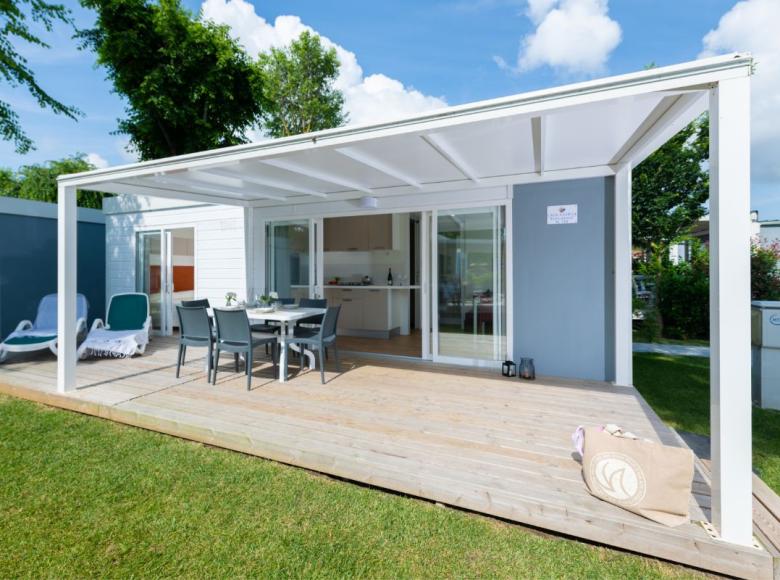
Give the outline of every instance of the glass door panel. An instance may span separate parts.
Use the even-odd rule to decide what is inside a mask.
[[[297,300],[311,296],[310,286],[313,282],[313,265],[310,260],[310,247],[314,238],[310,234],[310,220],[297,221],[269,222],[266,229],[267,269],[267,291],[277,293],[280,298],[292,298]]]
[[[146,293],[149,297],[153,329],[160,331],[163,330],[164,321],[162,314],[162,291],[163,287],[162,272],[162,234],[159,230],[150,232],[137,232],[137,248],[136,291]]]
[[[434,219],[435,248],[434,343],[435,357],[465,360],[503,360],[506,348],[505,318],[504,207],[438,211]]]

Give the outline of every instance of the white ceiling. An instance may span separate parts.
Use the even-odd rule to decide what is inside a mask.
[[[711,84],[702,83],[736,62],[721,57],[702,61],[448,109],[425,116],[369,127],[347,128],[190,155],[61,178],[62,183],[110,192],[169,197],[250,206],[288,205],[376,196],[521,183],[536,180],[566,179],[586,175],[611,175],[621,163],[636,163],[706,109]]]

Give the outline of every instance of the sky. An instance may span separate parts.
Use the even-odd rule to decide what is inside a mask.
[[[429,0],[396,0],[389,2],[298,0],[181,0],[195,14],[231,26],[231,32],[251,54],[288,43],[305,29],[313,30],[336,49],[342,66],[336,85],[344,92],[347,111],[353,123],[372,122],[469,102],[639,70],[651,63],[662,66],[728,52],[751,51],[758,61],[752,85],[752,208],[759,210],[761,219],[780,219],[780,23],[780,0]],[[12,144],[0,141],[0,166],[13,168],[82,153],[99,168],[134,161],[125,136],[116,134],[117,119],[123,116],[124,105],[89,51],[80,51],[70,29],[63,25],[44,35],[51,50],[17,44],[43,87],[55,98],[84,112],[76,122],[44,110],[22,89],[0,85],[0,99],[11,104],[37,148],[26,155],[15,154]],[[78,27],[89,28],[95,16],[72,0],[63,0],[72,10]]]

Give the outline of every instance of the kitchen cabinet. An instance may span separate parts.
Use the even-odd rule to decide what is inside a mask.
[[[375,289],[369,289],[362,292],[363,325],[362,328],[372,331],[386,331],[389,329],[388,310],[388,294],[389,290]]]
[[[393,249],[393,219],[391,213],[382,215],[329,218],[324,219],[323,245],[324,251],[356,251],[389,250]]]

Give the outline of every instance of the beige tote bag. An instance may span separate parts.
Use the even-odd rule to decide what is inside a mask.
[[[600,428],[586,427],[584,436],[583,475],[590,493],[599,498],[667,526],[676,526],[689,522],[689,510],[694,469],[694,456],[690,449],[667,446],[659,443],[615,436]]]

